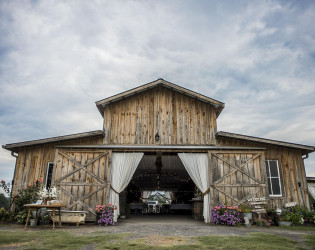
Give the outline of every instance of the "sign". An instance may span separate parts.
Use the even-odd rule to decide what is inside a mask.
[[[250,205],[261,205],[266,204],[268,203],[263,201],[261,202],[250,202]]]
[[[261,213],[266,213],[266,209],[254,209],[253,212],[260,214]]]
[[[255,205],[254,208],[256,209],[260,209],[263,208],[259,205]]]
[[[246,200],[250,202],[255,202],[266,201],[266,197],[263,197],[259,198],[252,198]]]
[[[296,206],[298,204],[296,202],[292,202],[290,203],[285,203],[284,207],[287,208]]]

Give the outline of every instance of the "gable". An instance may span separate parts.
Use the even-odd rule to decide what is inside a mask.
[[[110,104],[117,102],[143,92],[159,87],[163,87],[186,96],[199,100],[199,101],[207,103],[215,108],[216,114],[218,117],[224,107],[224,103],[223,103],[211,98],[190,90],[164,80],[165,79],[161,79],[161,78],[157,80],[135,88],[121,93],[104,99],[96,102],[96,105],[103,117],[105,107]]]
[[[161,85],[154,87],[115,102],[109,103],[104,107],[104,129],[105,135],[104,140],[104,144],[160,144],[171,145],[181,144],[194,145],[215,144],[216,120],[217,116],[215,107],[210,104],[172,90]],[[160,136],[160,140],[156,141],[155,137],[156,133]]]

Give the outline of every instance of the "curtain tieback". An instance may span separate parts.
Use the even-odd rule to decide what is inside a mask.
[[[118,192],[114,189],[112,185],[110,185],[110,187],[115,193],[119,194],[119,192]]]
[[[205,195],[209,193],[210,191],[210,186],[204,193],[203,191],[203,195]]]

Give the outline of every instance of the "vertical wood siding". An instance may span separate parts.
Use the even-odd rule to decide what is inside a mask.
[[[33,182],[39,179],[43,179],[45,182],[47,171],[47,167],[49,162],[54,162],[55,150],[55,145],[68,145],[73,144],[77,145],[102,144],[103,137],[94,137],[90,138],[85,138],[72,140],[56,143],[50,143],[33,146],[21,147],[18,153],[16,164],[16,169],[15,173],[14,184],[12,188],[12,194],[15,195],[19,189],[23,188],[29,185],[35,183]]]
[[[226,204],[231,205],[239,205],[251,198],[266,197],[266,182],[265,165],[261,160],[263,157],[263,151],[252,152],[254,151],[247,152],[227,151],[226,152],[220,151],[210,151],[208,152],[210,164],[210,181],[212,200],[212,205]]]
[[[286,147],[273,146],[269,145],[251,142],[235,139],[219,137],[217,139],[218,145],[223,146],[240,146],[265,147],[266,149],[264,153],[266,160],[278,160],[281,181],[282,197],[269,197],[269,205],[274,207],[278,207],[282,208],[285,203],[292,202],[297,202],[298,205],[303,206],[309,208],[309,200],[304,163],[302,159],[302,154],[301,150],[297,149],[293,149]],[[298,186],[300,182],[301,187]]]
[[[186,96],[162,87],[158,87],[130,97],[124,100],[109,105],[105,108],[104,115],[104,132],[105,130],[104,144],[160,144],[164,145],[171,144],[200,145],[212,145],[216,144],[215,134],[216,132],[216,118],[215,109],[211,105]],[[160,140],[156,142],[154,137],[157,132],[160,136]]]

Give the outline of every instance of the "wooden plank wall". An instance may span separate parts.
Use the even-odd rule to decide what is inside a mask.
[[[261,158],[263,158],[263,152],[259,151],[255,152],[243,152],[231,151],[227,152],[217,151],[209,151],[210,163],[211,166],[210,171],[211,178],[209,183],[213,184],[212,197],[213,203],[214,205],[225,204],[233,206],[238,205],[246,201],[246,199],[251,198],[265,197],[266,191],[266,186],[260,183],[266,183],[266,179],[264,165],[262,166]],[[235,167],[241,168],[244,173],[238,171]],[[231,173],[236,170],[237,172]]]
[[[216,129],[216,115],[214,107],[209,104],[205,103],[163,87],[158,87],[109,105],[105,108],[104,115],[104,132],[105,130],[104,144],[160,144],[165,145],[169,144],[202,145],[206,144],[215,145],[216,141],[215,137]],[[154,137],[157,132],[160,136],[160,140],[156,142]]]
[[[19,189],[23,188],[33,183],[37,180],[41,178],[45,181],[47,172],[47,166],[49,162],[54,162],[55,150],[55,145],[68,145],[73,144],[80,145],[102,144],[103,139],[102,135],[98,137],[94,137],[71,140],[57,143],[50,143],[33,146],[21,147],[17,158],[13,189],[12,190],[12,194],[15,195]]]
[[[108,198],[110,183],[110,172],[111,152],[108,150],[102,150],[92,149],[88,150],[84,149],[80,150],[63,150],[59,149],[56,157],[54,177],[55,184],[66,191],[61,191],[60,199],[66,206],[66,208],[75,211],[89,211],[90,209],[95,210],[96,205],[108,204],[109,196]],[[82,169],[81,170],[79,165],[74,163],[89,164]],[[88,215],[88,219],[95,219],[94,214],[90,213]],[[72,172],[74,173],[69,176],[66,175]],[[77,200],[83,203],[76,203]],[[89,173],[83,169],[87,169],[90,173]],[[83,197],[87,197],[84,200]]]
[[[292,202],[297,202],[298,205],[309,208],[309,200],[304,163],[302,159],[302,154],[301,150],[292,148],[275,146],[245,141],[236,139],[232,139],[224,137],[217,138],[218,145],[223,146],[243,146],[262,147],[266,147],[265,154],[265,160],[278,160],[281,180],[282,193],[282,197],[269,197],[269,205],[273,207],[277,207],[282,208],[285,203]],[[301,186],[299,188],[299,182]]]

